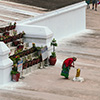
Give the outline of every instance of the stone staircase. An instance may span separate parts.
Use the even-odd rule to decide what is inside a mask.
[[[36,46],[34,42],[34,47],[28,45],[30,44],[24,41],[24,36],[26,34],[23,33],[21,33],[25,31],[20,32],[20,33],[17,32],[16,27],[12,29],[10,25],[8,25],[4,27],[0,27],[0,41],[2,41],[7,45],[10,50],[9,57],[13,62],[13,64],[12,68],[16,65],[19,70],[18,66],[18,62],[14,62],[16,61],[14,59],[19,56],[21,61],[22,61],[22,71],[18,70],[20,72],[21,76],[24,75],[28,74],[37,69],[44,67],[44,61],[42,61],[38,53],[37,47],[38,48],[40,48]],[[12,24],[11,24],[12,26],[14,25]],[[21,46],[20,47],[20,48],[17,47]],[[23,35],[21,34],[25,34],[24,35]],[[10,28],[7,28],[8,27]]]
[[[0,28],[3,27],[7,27],[5,26],[9,25],[9,23],[17,22],[17,23],[21,21],[32,17],[32,18],[40,15],[44,13],[45,13],[45,11],[46,9],[38,7],[32,6],[27,5],[23,4],[16,3],[3,0],[0,0]],[[30,68],[26,68],[28,69],[26,70],[27,69],[23,70],[23,75],[27,74],[36,69],[41,68],[39,67],[41,66],[39,62],[38,64],[36,64]],[[12,46],[12,42],[10,42],[6,43],[6,44],[9,48],[11,52],[10,55],[10,56],[14,55],[15,52],[17,48],[17,46]],[[30,48],[28,44],[29,43],[24,42],[24,38],[21,38],[16,40],[17,41],[23,42],[24,47],[23,50],[26,50],[26,48],[28,49]],[[31,56],[32,60],[33,59],[35,58],[34,53],[32,54],[27,55],[30,56]],[[13,34],[13,30],[10,30],[9,33],[10,36],[14,35]],[[21,57],[21,59],[27,58],[26,55],[25,57]],[[1,33],[0,33],[1,36],[3,34]]]

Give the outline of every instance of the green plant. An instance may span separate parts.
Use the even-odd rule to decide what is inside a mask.
[[[18,51],[16,48],[15,53],[16,54],[17,54],[21,52],[23,50],[18,49]]]
[[[25,33],[26,32],[22,31],[22,34],[25,35]]]
[[[15,64],[13,64],[13,69],[12,67],[11,75],[15,75],[20,72],[17,71],[17,65]]]
[[[14,57],[9,58],[13,61],[13,64],[17,64],[20,59],[20,56],[18,55]]]
[[[41,50],[41,47],[36,47],[37,51]]]
[[[20,60],[20,56],[18,55],[15,57],[16,63]]]
[[[9,25],[10,26],[13,24],[10,22]]]
[[[51,56],[54,57],[56,57],[56,53],[55,52],[51,52]]]
[[[53,46],[53,52],[55,52],[55,48],[57,45],[55,38],[54,37],[51,43],[51,46]]]
[[[34,60],[35,59],[37,59],[41,57],[39,56],[35,56]]]
[[[32,58],[30,58],[30,61],[32,61]]]
[[[14,28],[13,33],[14,36],[17,35],[17,29],[16,31]]]
[[[35,43],[32,43],[33,49],[35,47]]]
[[[11,74],[11,75],[15,75],[20,72],[14,71],[12,69]]]
[[[3,41],[4,40],[4,36],[0,36],[0,40]]]
[[[55,47],[57,46],[56,39],[54,37],[51,42],[51,46],[53,46],[53,52],[51,52],[51,57],[56,57]]]
[[[16,64],[16,60],[15,57],[13,57],[9,58],[13,61],[13,64]]]
[[[31,59],[32,58],[30,54],[29,56],[28,54],[27,59]]]
[[[9,26],[11,30],[12,23],[9,23]]]
[[[16,26],[16,22],[15,21],[13,25]]]
[[[20,72],[18,72],[17,68],[17,64],[14,64],[12,70],[10,74],[11,74],[12,80],[12,81],[16,82],[19,81],[20,76]]]
[[[36,51],[35,53],[34,51],[33,57],[38,55],[38,51]]]

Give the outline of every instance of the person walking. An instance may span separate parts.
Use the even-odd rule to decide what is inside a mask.
[[[97,8],[98,0],[92,0],[92,9],[94,9],[94,4],[95,6],[95,11],[97,11]]]
[[[77,59],[76,57],[71,57],[73,58],[68,58],[65,60],[64,61],[62,65],[61,77],[62,76],[64,76],[67,80],[69,77],[69,73],[70,67],[74,67],[74,61],[78,60]]]
[[[90,5],[90,0],[86,0],[87,5],[87,9],[89,9],[90,8],[89,3]]]

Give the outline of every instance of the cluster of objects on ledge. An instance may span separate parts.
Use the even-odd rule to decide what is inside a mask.
[[[56,57],[55,50],[54,50],[57,45],[56,40],[54,39],[52,40],[51,45],[52,47],[53,45],[53,47],[54,52],[53,50],[51,57],[50,55],[50,59],[48,59],[48,55],[47,50],[48,50],[47,46],[41,47],[43,46],[39,47],[36,47],[35,43],[32,43],[32,47],[30,47],[28,43],[24,42],[24,38],[25,32],[23,31],[19,33],[17,32],[16,27],[16,22],[12,23],[14,24],[11,23],[8,25],[0,28],[0,41],[2,41],[7,45],[10,50],[9,57],[13,62],[11,73],[11,74],[12,81],[19,81],[19,77],[20,78],[24,75],[31,72],[32,71],[36,69],[41,68],[41,66],[43,67],[49,62],[47,61],[51,62],[48,64],[53,65],[55,65],[56,61]],[[44,60],[42,57],[42,55],[45,55],[46,57]]]

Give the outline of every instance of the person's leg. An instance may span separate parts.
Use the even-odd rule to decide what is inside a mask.
[[[98,0],[95,0],[95,11],[97,11],[97,4]]]
[[[90,4],[90,0],[88,0],[88,6]]]
[[[95,0],[92,0],[92,9],[94,9]]]
[[[87,9],[89,9],[90,8],[89,3],[90,5],[90,0],[86,0],[87,5]]]
[[[95,3],[95,11],[97,11],[97,3]]]
[[[90,5],[90,0],[88,0],[88,8],[90,8],[89,3]]]

